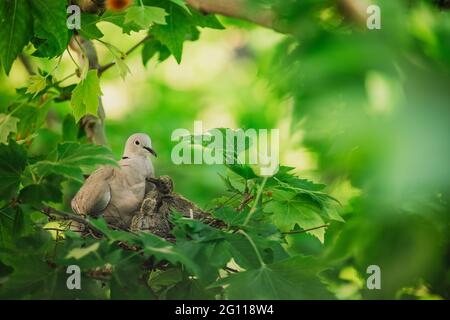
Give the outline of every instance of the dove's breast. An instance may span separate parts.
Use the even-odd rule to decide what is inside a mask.
[[[106,219],[113,223],[121,221],[124,225],[128,226],[134,213],[138,210],[143,200],[145,193],[145,185],[146,179],[150,172],[150,166],[147,166],[148,159],[144,158],[142,159],[138,158],[136,159],[127,159],[120,162],[121,168],[116,170],[116,173],[109,183],[111,192],[111,199],[110,203],[106,209],[104,214]]]

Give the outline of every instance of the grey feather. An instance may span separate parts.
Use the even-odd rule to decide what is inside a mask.
[[[95,216],[101,213],[109,205],[111,198],[111,190],[109,185],[109,181],[114,174],[114,168],[110,166],[105,166],[100,168],[90,175],[74,198],[72,199],[71,204],[73,211],[81,215],[91,215]]]

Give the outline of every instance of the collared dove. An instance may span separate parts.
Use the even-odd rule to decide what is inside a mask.
[[[96,216],[103,215],[107,222],[116,226],[128,228],[131,220],[136,211],[141,204],[147,191],[146,188],[146,180],[154,177],[154,168],[149,158],[149,154],[156,155],[152,148],[151,140],[148,135],[142,133],[138,133],[130,136],[127,141],[124,150],[123,156],[119,163],[120,167],[106,166],[101,167],[91,174],[84,184],[72,200],[71,205],[73,211],[81,215],[89,215]]]

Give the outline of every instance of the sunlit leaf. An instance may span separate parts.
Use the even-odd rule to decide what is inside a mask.
[[[73,249],[68,253],[66,258],[68,259],[73,258],[78,260],[79,259],[83,258],[83,257],[88,255],[93,252],[96,252],[98,249],[100,245],[98,242],[97,243],[93,243],[93,244],[85,248],[75,248]]]
[[[35,96],[46,88],[47,84],[47,82],[46,78],[41,76],[42,75],[34,75],[30,77],[30,81],[26,91],[26,93],[33,94],[31,95]]]
[[[133,22],[139,25],[143,29],[147,29],[153,24],[166,24],[165,16],[166,18],[167,14],[164,9],[158,7],[144,6],[133,6],[128,9],[125,18],[125,23]]]

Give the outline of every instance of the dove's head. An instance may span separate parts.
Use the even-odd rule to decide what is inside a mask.
[[[151,154],[157,156],[156,152],[152,149],[152,143],[150,138],[147,134],[141,133],[137,133],[130,136],[127,141],[125,147],[124,153],[124,157],[143,156],[147,156]]]

